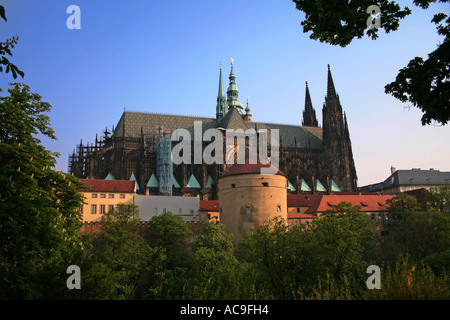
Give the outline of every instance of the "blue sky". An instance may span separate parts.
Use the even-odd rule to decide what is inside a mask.
[[[19,43],[13,50],[12,62],[25,72],[25,78],[18,80],[27,84],[53,106],[50,116],[58,141],[42,140],[50,150],[61,153],[56,169],[67,171],[67,158],[79,142],[94,142],[97,134],[117,123],[124,110],[215,117],[215,110],[220,62],[223,68],[226,87],[230,68],[230,57],[234,57],[234,69],[242,103],[248,98],[254,121],[301,125],[306,81],[309,85],[312,100],[320,124],[322,106],[326,92],[327,63],[331,66],[335,86],[347,115],[356,167],[360,186],[384,180],[390,173],[391,164],[398,169],[433,168],[450,172],[450,127],[421,126],[421,112],[384,93],[384,86],[394,80],[399,70],[416,56],[426,57],[440,41],[435,26],[430,21],[435,12],[448,12],[448,5],[434,4],[426,10],[415,7],[411,1],[399,1],[413,9],[413,14],[402,20],[399,31],[388,34],[382,32],[376,41],[367,38],[354,40],[349,46],[342,48],[314,41],[302,32],[300,22],[304,16],[290,0],[177,0],[167,1],[39,0],[2,0],[9,22],[0,21],[1,40],[18,35]],[[65,10],[73,4],[81,8],[81,30],[70,30],[65,26],[69,15]],[[5,91],[13,76],[1,73],[0,87]]]

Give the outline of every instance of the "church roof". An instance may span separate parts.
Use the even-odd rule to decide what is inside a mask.
[[[244,121],[242,117],[236,108],[231,108],[222,120],[221,124],[220,124],[222,128],[229,129],[235,129],[233,130],[240,129],[247,130],[248,128],[247,124]]]
[[[203,130],[205,130],[216,126],[215,119],[203,117],[189,116],[166,114],[158,113],[136,112],[125,111],[118,123],[114,131],[114,135],[117,137],[123,137],[124,125],[125,123],[125,137],[141,137],[141,126],[144,134],[153,136],[158,133],[158,128],[161,128],[163,131],[171,133],[176,129],[184,128],[193,133],[194,123],[196,121],[202,121]]]
[[[141,127],[146,136],[153,136],[157,134],[158,128],[162,128],[162,130],[171,133],[176,129],[183,128],[188,130],[193,138],[194,126],[194,121],[201,121],[203,132],[211,128],[218,128],[215,118],[188,116],[154,113],[125,111],[122,116],[114,131],[114,136],[119,137],[123,137],[123,127],[125,122],[125,137],[141,137]],[[220,127],[227,129],[241,129],[245,131],[252,128],[258,131],[268,129],[268,141],[270,144],[270,129],[279,129],[280,144],[284,147],[292,147],[303,148],[320,149],[322,144],[322,128],[316,127],[308,127],[293,125],[256,122],[244,122],[241,115],[235,108],[231,108],[221,122]]]

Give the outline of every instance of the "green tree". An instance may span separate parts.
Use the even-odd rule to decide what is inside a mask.
[[[443,214],[450,215],[450,186],[444,186],[437,188],[433,188],[427,192],[424,193],[426,209],[430,210],[437,210],[443,213]]]
[[[292,299],[299,288],[314,284],[320,271],[319,259],[313,253],[316,249],[313,245],[304,228],[300,225],[295,225],[290,227],[280,218],[274,218],[244,236],[239,243],[238,252],[239,260],[250,264],[255,273],[255,288],[257,295],[271,299]]]
[[[445,274],[449,274],[450,272],[450,249],[445,251],[437,253],[432,254],[428,256],[421,260],[422,264],[427,266],[432,270],[434,274],[438,275]]]
[[[393,267],[389,266],[381,270],[381,289],[371,290],[366,290],[365,295],[365,299],[396,300],[448,300],[450,297],[450,278],[447,273],[436,276],[428,266],[420,267],[415,265],[410,262],[408,255],[399,255]]]
[[[18,67],[10,62],[7,57],[8,56],[13,57],[11,50],[17,44],[18,40],[18,36],[16,35],[9,39],[7,39],[3,42],[0,42],[0,72],[3,72],[3,68],[5,68],[5,73],[11,73],[16,80],[18,73],[23,79],[24,75],[24,72],[18,69]],[[0,5],[0,16],[6,23],[7,19],[4,7]]]
[[[280,219],[273,219],[245,236],[239,244],[239,259],[251,264],[256,273],[256,292],[261,296],[276,299],[296,299],[309,297],[323,283],[330,284],[329,280],[333,278],[333,286],[339,286],[350,281],[352,286],[360,290],[365,281],[360,278],[367,264],[363,260],[363,255],[373,244],[373,230],[370,219],[356,207],[350,204],[342,203],[315,220],[307,227],[303,225],[288,225]]]
[[[183,259],[186,253],[185,248],[185,241],[194,234],[189,229],[181,217],[170,212],[167,212],[160,215],[154,216],[149,222],[149,226],[147,230],[147,236],[149,243],[152,247],[159,247],[164,248],[167,256],[167,263],[166,267],[171,267],[171,265],[175,264],[178,259]]]
[[[319,219],[314,220],[311,227],[311,237],[315,243],[322,263],[325,266],[327,274],[330,274],[337,282],[337,284],[349,281],[355,295],[363,287],[366,277],[365,270],[368,264],[366,260],[366,253],[370,251],[374,245],[374,226],[369,216],[365,213],[360,211],[361,206],[354,206],[350,203],[343,202],[321,215]]]
[[[405,194],[402,193],[394,197],[388,202],[389,208],[388,212],[389,220],[387,226],[388,234],[387,238],[382,248],[385,254],[385,258],[388,262],[392,262],[397,258],[399,254],[408,254],[410,260],[414,263],[432,254],[448,250],[450,247],[450,216],[435,209],[431,209],[423,211],[416,200]],[[434,205],[439,206],[435,201]]]
[[[177,299],[181,299],[183,292],[183,288],[188,276],[188,272],[192,265],[191,258],[188,254],[187,250],[188,242],[193,234],[188,228],[186,224],[179,215],[175,215],[170,212],[168,212],[155,216],[149,221],[149,227],[146,233],[148,241],[151,247],[164,250],[166,257],[162,264],[164,281],[163,282],[161,292],[158,292],[158,295],[148,295],[147,298]]]
[[[121,205],[102,216],[101,223],[101,231],[95,244],[95,251],[98,256],[100,262],[104,263],[112,272],[106,276],[111,277],[111,281],[114,285],[114,299],[133,299],[145,295],[144,288],[150,288],[152,294],[157,294],[160,289],[161,266],[165,258],[164,252],[158,248],[152,248],[140,233],[139,226],[138,208],[133,205]]]
[[[51,139],[56,139],[53,129],[49,125],[49,118],[47,114],[51,108],[50,104],[41,101],[41,96],[31,92],[27,85],[16,83],[8,91],[10,95],[0,98],[0,267],[0,297],[4,299],[36,299],[48,297],[62,288],[66,291],[67,267],[72,264],[76,264],[84,249],[79,231],[81,226],[81,215],[79,208],[83,200],[79,192],[84,186],[77,178],[54,170],[57,154],[51,152],[42,145],[36,135],[40,134]]]
[[[382,0],[375,1],[367,0],[350,1],[343,0],[333,1],[319,0],[293,0],[297,9],[305,13],[305,19],[301,23],[304,33],[311,32],[310,38],[315,40],[345,47],[355,38],[360,39],[365,35],[377,40],[379,30],[384,29],[386,33],[398,30],[401,20],[413,12],[408,7],[402,8],[394,1]],[[403,102],[407,102],[423,111],[422,126],[436,122],[445,126],[450,118],[450,84],[448,80],[450,76],[450,36],[450,19],[446,13],[439,13],[433,16],[432,22],[436,24],[438,34],[444,37],[443,42],[439,44],[435,50],[429,54],[426,60],[420,57],[413,58],[407,66],[400,70],[395,80],[385,86],[385,92],[393,96]],[[379,7],[381,16],[380,23],[380,28],[372,28],[370,23],[368,8],[373,4]],[[437,0],[416,0],[412,3],[421,8],[426,9]],[[440,0],[439,2],[446,3],[450,0]]]
[[[202,233],[196,240],[193,245],[192,252],[192,266],[189,273],[188,280],[185,285],[183,298],[188,299],[240,299],[241,291],[246,292],[246,290],[242,290],[237,277],[238,262],[234,254],[234,249],[232,241],[233,237],[225,232],[224,225],[205,222],[203,225]]]

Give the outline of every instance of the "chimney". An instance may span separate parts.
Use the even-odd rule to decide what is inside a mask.
[[[391,166],[391,174],[393,174],[397,171],[395,167]]]

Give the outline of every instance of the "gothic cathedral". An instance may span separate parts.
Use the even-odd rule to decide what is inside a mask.
[[[209,163],[202,160],[194,161],[194,155],[188,155],[193,161],[173,163],[171,152],[179,142],[170,138],[175,129],[185,129],[194,136],[196,129],[201,129],[201,134],[210,129],[217,129],[222,132],[224,143],[230,143],[225,135],[228,129],[244,133],[251,129],[255,132],[271,132],[276,128],[279,136],[279,169],[287,175],[288,193],[316,193],[353,192],[357,190],[357,178],[346,115],[343,111],[328,65],[327,91],[322,110],[322,127],[320,127],[311,100],[307,82],[306,85],[302,125],[293,125],[253,122],[248,100],[245,107],[239,100],[239,93],[236,83],[236,76],[231,63],[228,88],[225,93],[220,67],[218,92],[215,118],[185,116],[154,113],[124,111],[116,126],[109,132],[106,128],[101,139],[96,136],[95,143],[87,144],[80,143],[69,157],[69,172],[80,178],[102,179],[137,180],[137,193],[196,196],[206,200],[217,199],[217,191],[218,179],[231,164],[224,163]],[[202,143],[202,152],[211,142],[206,141]],[[246,141],[246,149],[253,149]],[[223,148],[225,154],[228,148]]]

